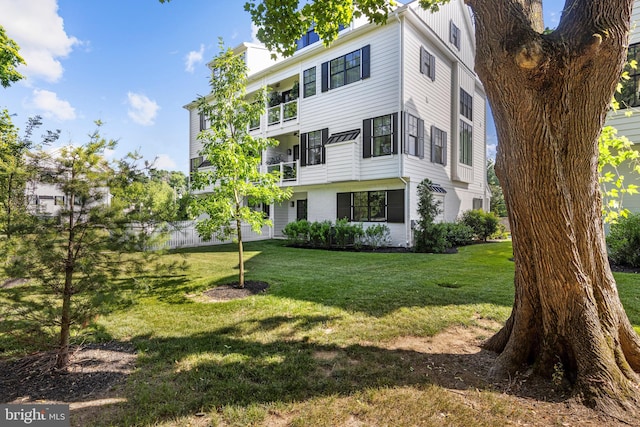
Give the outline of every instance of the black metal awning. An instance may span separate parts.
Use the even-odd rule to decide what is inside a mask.
[[[431,192],[438,193],[446,194],[448,192],[439,184],[433,184],[433,183],[428,186]]]
[[[356,130],[351,130],[332,134],[327,140],[325,144],[338,143],[338,142],[351,141],[356,139],[360,133],[360,129],[354,129]]]

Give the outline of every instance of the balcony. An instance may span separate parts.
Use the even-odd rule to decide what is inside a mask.
[[[296,184],[298,180],[299,161],[293,161],[289,162],[281,162],[262,166],[262,171],[265,172],[270,173],[277,170],[280,174],[280,185],[289,185]]]
[[[268,108],[267,114],[268,120],[267,122],[269,126],[280,125],[286,122],[297,119],[298,115],[298,99],[296,99],[291,101],[279,104]]]

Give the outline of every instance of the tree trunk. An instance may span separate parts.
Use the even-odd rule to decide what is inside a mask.
[[[240,220],[236,220],[238,244],[239,268],[239,281],[238,288],[244,288],[244,263],[243,246],[241,226],[242,224]]]
[[[75,266],[75,256],[74,252],[75,234],[74,214],[75,196],[71,194],[69,202],[69,212],[67,236],[67,250],[65,261],[65,275],[63,292],[62,296],[63,300],[60,324],[60,334],[56,364],[56,369],[66,369],[69,362],[69,348],[71,321],[71,300],[73,293],[73,277]]]
[[[487,348],[501,353],[492,370],[493,376],[502,377],[521,369],[523,364],[532,364],[538,373],[550,376],[554,371],[563,372],[585,404],[626,419],[637,411],[640,362],[640,343],[622,307],[608,262],[604,236],[597,170],[598,148],[597,140],[624,61],[632,0],[568,0],[559,28],[549,35],[542,35],[541,0],[466,0],[475,12],[477,42],[476,69],[485,87],[494,114],[499,141],[496,170],[504,191],[512,233],[515,264],[515,299],[512,313],[503,329],[485,343]]]

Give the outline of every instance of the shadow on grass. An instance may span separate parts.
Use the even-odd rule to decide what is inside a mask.
[[[317,397],[336,395],[347,396],[364,389],[407,386],[421,388],[434,384],[448,389],[467,390],[493,390],[494,386],[486,381],[488,370],[495,358],[495,354],[482,350],[472,354],[436,353],[418,350],[378,347],[374,345],[350,345],[344,347],[281,337],[277,340],[261,342],[245,340],[246,326],[240,325],[180,338],[139,336],[133,339],[141,353],[136,370],[128,380],[125,397],[128,401],[115,404],[111,412],[115,418],[95,418],[96,425],[154,425],[159,422],[202,412],[216,412],[228,405],[247,406],[258,404],[300,402]],[[277,316],[265,319],[256,326],[254,330],[273,330],[287,324],[299,327],[314,327],[331,319],[323,316],[305,316],[289,317]],[[78,411],[72,411],[72,416],[87,418],[89,414]]]

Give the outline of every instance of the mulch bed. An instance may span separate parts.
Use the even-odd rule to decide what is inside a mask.
[[[258,294],[266,293],[269,286],[266,282],[250,280],[246,280],[243,288],[238,287],[239,282],[235,282],[218,286],[204,292],[203,295],[213,302],[227,301]]]
[[[38,401],[47,401],[70,402],[100,397],[124,381],[132,371],[135,364],[136,355],[133,346],[119,342],[99,343],[73,347],[71,362],[66,372],[54,370],[56,358],[56,351],[42,352],[11,361],[0,361],[0,403],[22,403]]]

